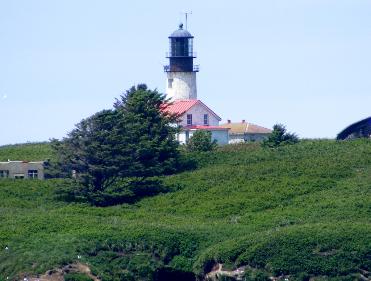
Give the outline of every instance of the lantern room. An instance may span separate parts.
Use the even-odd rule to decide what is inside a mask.
[[[169,51],[166,57],[169,58],[170,64],[171,65],[165,66],[165,72],[198,72],[198,66],[193,66],[193,59],[196,58],[196,54],[193,51],[193,36],[187,30],[183,29],[183,24],[179,24],[179,29],[173,32],[169,37]]]

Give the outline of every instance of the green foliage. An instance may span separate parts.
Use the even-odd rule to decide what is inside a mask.
[[[273,126],[273,130],[271,134],[269,135],[268,139],[264,140],[262,144],[265,147],[270,147],[272,148],[285,145],[298,143],[299,141],[298,137],[293,133],[288,133],[286,130],[285,126],[281,124],[277,124]]]
[[[76,186],[76,181],[65,181],[63,185],[56,186],[56,197],[67,202],[88,202],[94,205],[103,207],[113,205],[124,203],[133,203],[145,197],[155,196],[160,193],[170,192],[171,188],[164,185],[160,179],[153,177],[148,179],[138,178],[128,178],[117,181],[117,185],[113,185],[102,191],[98,191],[92,192],[80,186]]]
[[[258,270],[249,270],[245,273],[244,278],[244,280],[247,281],[268,281],[270,280],[269,276],[266,272]]]
[[[202,152],[211,151],[215,149],[217,145],[216,140],[212,141],[211,136],[211,132],[198,130],[198,131],[194,132],[194,133],[187,144],[187,148],[189,151],[196,152]]]
[[[133,87],[117,101],[113,110],[103,110],[86,119],[82,120],[68,136],[61,141],[53,141],[53,147],[58,155],[58,163],[50,165],[48,175],[63,176],[74,170],[79,184],[73,187],[73,192],[67,192],[70,197],[74,194],[79,197],[84,197],[90,202],[99,206],[113,205],[132,201],[132,197],[137,198],[139,194],[145,196],[152,193],[158,193],[158,189],[148,190],[154,185],[147,178],[174,172],[179,156],[178,145],[174,138],[176,129],[170,124],[175,121],[175,117],[166,115],[161,109],[165,101],[164,96],[155,91],[148,90],[144,84],[137,87]],[[143,188],[137,192],[132,192],[139,187]],[[157,179],[156,185],[160,184]]]
[[[0,161],[7,161],[8,159],[13,160],[36,161],[43,161],[49,159],[54,159],[55,156],[49,143],[47,141],[43,143],[30,143],[24,144],[10,145],[0,146]]]
[[[179,255],[173,257],[169,265],[172,266],[170,267],[177,270],[181,270],[192,271],[192,259]]]
[[[361,272],[369,280],[371,268],[371,186],[371,140],[362,139],[347,142],[303,140],[296,145],[280,146],[276,149],[264,149],[257,143],[225,146],[210,153],[194,153],[199,169],[162,177],[165,185],[174,188],[172,192],[146,198],[135,203],[100,208],[81,202],[69,203],[55,199],[54,187],[72,184],[68,179],[56,179],[43,181],[23,180],[0,180],[0,280],[9,276],[12,281],[21,273],[37,274],[78,261],[89,264],[93,273],[105,280],[150,280],[160,269],[167,268],[166,273],[192,272],[201,277],[217,263],[223,263],[230,270],[246,265],[252,268],[248,278],[265,278],[271,276],[288,275],[290,280],[330,280],[334,281],[361,280]]]
[[[64,275],[64,280],[67,281],[92,281],[92,279],[88,276],[86,274],[78,273],[68,273]]]
[[[172,124],[177,120],[177,117],[169,114],[162,110],[166,101],[165,96],[155,91],[148,90],[146,85],[141,84],[137,88],[133,87],[127,91],[125,95],[121,96],[121,100],[116,102],[115,109],[124,117],[119,120],[118,126],[124,128],[123,133],[127,136],[123,144],[126,149],[126,153],[132,154],[132,159],[125,169],[129,172],[124,176],[145,177],[150,177],[173,172],[179,155],[178,148],[178,144],[174,137],[177,130]]]

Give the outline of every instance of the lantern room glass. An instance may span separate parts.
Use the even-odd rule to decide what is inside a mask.
[[[192,57],[193,55],[193,38],[180,37],[176,37],[174,38],[170,38],[169,44],[170,46],[169,50],[171,58],[172,57]]]

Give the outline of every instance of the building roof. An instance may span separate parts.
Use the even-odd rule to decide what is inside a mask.
[[[217,130],[229,130],[229,128],[218,126],[199,125],[194,125],[192,126],[186,126],[181,128],[184,130],[208,130],[212,131]]]
[[[359,137],[367,137],[371,136],[371,117],[369,117],[364,119],[350,125],[339,133],[337,137],[337,139],[343,139]]]
[[[230,128],[230,134],[242,134],[246,133],[255,134],[268,134],[272,132],[272,130],[266,128],[261,126],[246,122],[244,120],[241,122],[237,123],[233,122],[220,125],[221,127]]]
[[[0,161],[0,164],[18,163],[25,164],[43,164],[46,162],[44,161],[34,161],[18,160],[10,160],[6,161]]]
[[[178,100],[169,104],[165,107],[164,108],[167,112],[171,114],[175,114],[180,116],[187,112],[188,110],[197,104],[199,104],[206,108],[206,109],[214,115],[217,119],[221,120],[221,118],[214,112],[208,107],[200,100]]]
[[[183,28],[183,24],[180,24],[179,27],[179,29],[173,32],[169,37],[170,38],[193,38],[193,37],[190,32],[184,29]]]
[[[196,104],[197,104],[198,100],[178,100],[168,104],[165,108],[165,109],[168,113],[173,114],[181,115],[183,114]]]

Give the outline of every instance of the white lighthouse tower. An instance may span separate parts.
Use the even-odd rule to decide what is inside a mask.
[[[199,70],[198,65],[193,65],[193,59],[197,57],[193,51],[193,37],[187,30],[183,29],[183,24],[179,24],[179,29],[173,32],[169,37],[169,51],[167,54],[167,58],[169,58],[169,65],[165,66],[164,69],[167,74],[166,89],[167,96],[173,101],[182,100],[197,100],[196,74]]]
[[[169,59],[169,65],[163,67],[167,75],[166,93],[171,102],[167,105],[165,110],[169,113],[178,116],[178,120],[177,124],[181,130],[177,135],[178,141],[182,144],[186,144],[196,131],[203,130],[211,133],[211,139],[222,145],[228,143],[229,139],[228,132],[229,128],[220,127],[219,124],[221,118],[200,100],[197,99],[196,74],[199,70],[198,66],[194,65],[193,61],[196,56],[193,50],[193,37],[188,31],[183,29],[183,25],[181,23],[178,29],[169,36],[169,52],[166,54]]]

